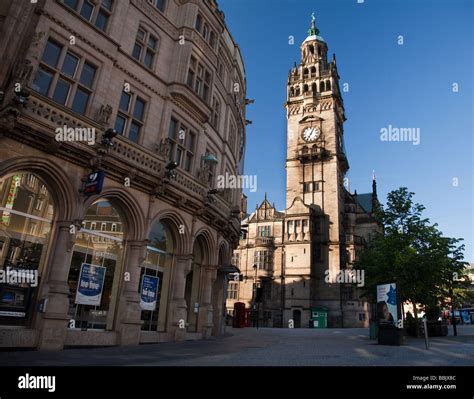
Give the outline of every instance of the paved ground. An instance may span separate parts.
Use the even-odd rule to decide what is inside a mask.
[[[107,365],[128,366],[314,366],[474,366],[474,326],[458,326],[458,337],[453,337],[451,329],[448,337],[430,339],[430,350],[426,350],[423,339],[409,338],[407,345],[400,347],[382,346],[368,339],[368,329],[229,329],[227,336],[212,340],[175,343],[166,343],[123,348],[72,349],[59,352],[0,352],[0,366],[103,366]]]

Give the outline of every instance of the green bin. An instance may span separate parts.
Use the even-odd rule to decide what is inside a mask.
[[[311,313],[310,326],[314,328],[327,328],[327,315],[328,313],[327,308],[321,307],[317,307],[315,308],[311,308]]]

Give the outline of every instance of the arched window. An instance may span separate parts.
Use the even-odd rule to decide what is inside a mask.
[[[207,24],[208,23],[204,23],[203,31],[202,32],[202,36],[203,36],[205,40],[207,40],[209,32],[209,28]]]
[[[314,47],[315,46],[311,45],[309,46],[309,50],[311,54],[314,54]]]
[[[140,301],[142,326],[142,330],[149,331],[157,331],[162,332],[166,331],[166,317],[168,306],[169,291],[171,283],[171,273],[173,258],[173,254],[175,251],[175,240],[170,226],[164,221],[159,221],[154,224],[148,237],[149,243],[145,260],[142,264],[140,282]]]
[[[102,199],[90,206],[83,220],[90,223],[90,229],[82,229],[77,233],[68,277],[68,283],[72,294],[70,297],[69,318],[75,322],[68,324],[69,328],[82,329],[113,329],[115,311],[118,299],[123,256],[123,220],[116,207],[107,200]],[[111,223],[117,226],[116,231],[96,231],[104,223]],[[94,283],[93,289],[90,284]]]
[[[295,96],[299,96],[300,94],[300,88],[298,85],[296,88]]]
[[[33,300],[36,296],[39,282],[45,272],[46,254],[51,238],[51,231],[55,210],[54,201],[49,189],[43,181],[35,175],[27,172],[19,172],[0,178],[0,271],[4,278],[0,283],[0,325],[7,325],[26,326],[35,311],[35,305]],[[9,279],[15,277],[14,270],[23,270],[26,275],[20,277],[24,279],[24,283],[18,283]],[[14,272],[10,275],[9,270]]]
[[[316,93],[317,91],[317,84],[315,83],[312,84],[312,89],[311,89],[313,93]]]
[[[325,86],[324,81],[321,81],[320,84],[320,92],[324,92],[325,90]]]
[[[316,77],[316,69],[313,65],[313,67],[311,67],[311,77]]]
[[[307,78],[309,74],[309,72],[308,68],[305,68],[303,71],[303,78]]]
[[[295,91],[294,87],[291,87],[290,90],[290,97],[293,97],[295,95]]]
[[[307,84],[305,84],[303,88],[303,92],[305,93],[309,91],[309,88]]]
[[[328,79],[326,82],[326,91],[330,91],[331,89],[331,83]]]
[[[196,18],[195,29],[200,32],[201,32],[202,24],[202,18],[200,14],[198,14]]]

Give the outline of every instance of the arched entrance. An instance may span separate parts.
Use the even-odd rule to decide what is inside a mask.
[[[0,325],[9,325],[26,326],[31,325],[35,310],[34,302],[41,279],[45,272],[45,266],[47,254],[51,238],[52,223],[54,218],[55,208],[50,190],[40,177],[35,174],[27,172],[17,172],[0,178]]]
[[[101,199],[90,206],[84,218],[81,230],[77,233],[68,278],[68,282],[71,292],[68,314],[70,318],[69,328],[76,329],[91,329],[112,330],[117,302],[123,264],[123,242],[125,231],[125,224],[119,211],[112,203],[105,199]]]
[[[149,243],[147,247],[146,259],[142,266],[140,280],[140,294],[141,320],[143,321],[142,330],[147,331],[157,331],[162,332],[166,331],[167,317],[167,311],[171,293],[170,289],[172,270],[176,245],[172,225],[166,221],[159,221],[154,224],[148,237]]]
[[[198,326],[198,318],[201,296],[201,290],[203,275],[203,267],[206,263],[208,258],[206,248],[205,240],[202,236],[198,236],[194,243],[193,252],[193,258],[191,270],[186,276],[185,293],[185,299],[187,307],[187,314],[188,332],[197,332]]]

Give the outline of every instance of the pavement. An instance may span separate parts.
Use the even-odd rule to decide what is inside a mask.
[[[227,334],[221,337],[207,340],[151,344],[129,347],[117,347],[85,349],[69,349],[59,352],[20,351],[0,352],[0,366],[12,367],[17,366],[474,366],[474,325],[458,325],[458,337],[453,337],[451,326],[448,337],[430,338],[428,351],[425,347],[424,338],[408,338],[405,346],[383,346],[369,339],[369,329],[284,329],[256,328],[236,329],[228,328]]]

